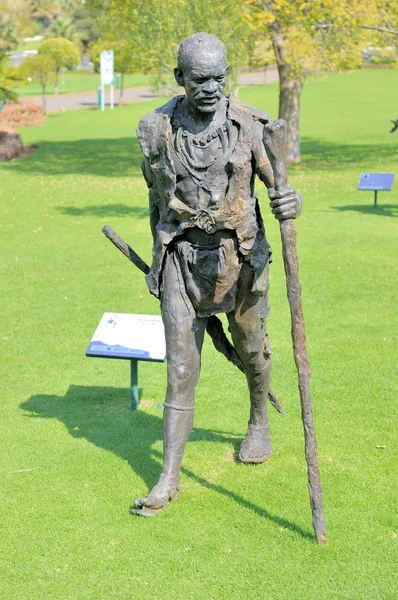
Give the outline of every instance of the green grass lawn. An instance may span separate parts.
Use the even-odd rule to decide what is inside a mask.
[[[64,94],[90,92],[96,92],[100,82],[100,78],[99,74],[90,74],[83,71],[68,71],[60,74],[59,81],[59,93]],[[125,75],[124,80],[124,88],[144,87],[149,85],[149,75],[137,74]],[[32,82],[26,85],[17,86],[16,91],[21,97],[39,96],[43,93],[39,83]],[[46,91],[48,95],[53,94],[53,84],[49,84]]]
[[[245,432],[248,416],[248,395],[243,375],[205,342],[195,422],[183,465],[183,497],[153,520],[129,516],[129,506],[156,482],[162,463],[162,403],[166,385],[165,364],[140,364],[141,407],[134,413],[129,412],[129,363],[84,357],[85,349],[104,311],[160,314],[158,303],[147,291],[143,276],[101,234],[102,225],[109,224],[149,262],[151,253],[146,187],[140,173],[140,152],[134,132],[139,118],[160,102],[148,102],[108,111],[74,111],[48,115],[45,126],[21,130],[25,143],[40,145],[31,157],[0,166],[1,322],[1,507],[0,596],[22,600],[154,599],[275,600],[394,600],[398,597],[397,446],[396,372],[397,365],[398,181],[391,192],[379,194],[379,208],[374,210],[372,192],[357,192],[360,171],[398,171],[398,134],[389,134],[390,120],[397,118],[398,71],[364,70],[306,82],[302,100],[302,163],[290,169],[290,181],[304,195],[304,211],[297,223],[301,282],[312,372],[311,385],[329,543],[319,548],[314,542],[309,508],[298,390],[292,350],[278,225],[270,213],[265,192],[258,185],[267,233],[275,254],[271,274],[269,332],[274,351],[273,387],[286,411],[284,417],[269,409],[274,456],[260,467],[237,464],[233,457]],[[276,117],[278,86],[242,88],[240,96]]]
[[[37,50],[40,45],[42,41],[43,40],[31,40],[27,41],[22,41],[19,46],[18,45],[17,51],[21,51],[21,52],[29,50]]]

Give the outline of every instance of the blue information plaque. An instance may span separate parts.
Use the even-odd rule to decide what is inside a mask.
[[[390,173],[361,173],[358,190],[387,191],[391,191],[392,186],[394,178],[394,174]]]
[[[361,173],[358,190],[365,191],[363,190],[370,191],[368,190],[374,191],[374,206],[377,207],[377,195],[379,191],[391,191],[392,186],[394,178],[394,173]]]

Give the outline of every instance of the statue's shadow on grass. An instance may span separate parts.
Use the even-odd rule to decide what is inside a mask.
[[[108,387],[103,388],[71,385],[65,397],[46,395],[34,395],[20,406],[27,413],[29,418],[57,419],[65,425],[70,435],[75,438],[84,438],[98,447],[112,452],[128,462],[134,471],[150,489],[158,479],[161,467],[158,460],[162,454],[152,446],[162,439],[163,431],[161,415],[157,416],[151,415],[140,409],[131,413],[129,409],[129,397],[125,390]],[[282,527],[297,533],[304,538],[313,540],[313,536],[292,522],[271,513],[234,492],[211,482],[183,467],[183,472],[192,480],[227,497],[246,508]],[[242,438],[235,434],[212,429],[194,428],[190,437],[190,442],[203,441],[218,443],[229,443],[237,450]]]

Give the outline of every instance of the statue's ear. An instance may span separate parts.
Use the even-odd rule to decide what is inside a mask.
[[[174,74],[175,78],[176,81],[179,86],[184,87],[184,78],[182,69],[180,67],[176,67],[174,70]]]

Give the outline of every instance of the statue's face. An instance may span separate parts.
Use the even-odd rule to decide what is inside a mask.
[[[185,88],[188,104],[194,112],[205,113],[214,113],[217,109],[224,95],[224,90],[226,82],[227,65],[225,61],[225,56],[216,49],[212,49],[207,51],[203,51],[192,57],[188,64],[184,67],[183,71],[179,70],[182,77],[178,78],[176,73],[176,80]]]

